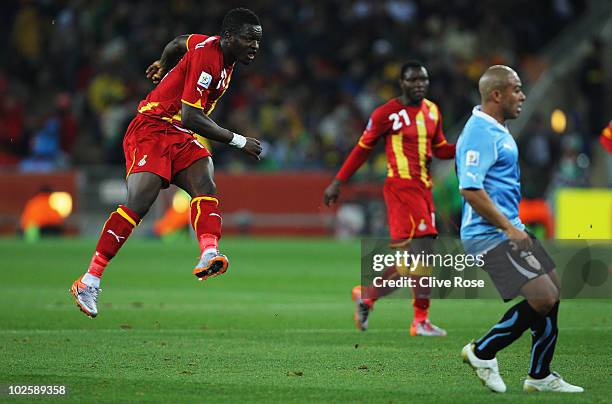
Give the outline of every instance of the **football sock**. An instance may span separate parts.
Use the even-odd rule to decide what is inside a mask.
[[[372,305],[376,300],[389,294],[396,290],[397,288],[385,286],[381,287],[376,287],[372,284],[371,286],[363,288],[363,298],[368,304]],[[384,271],[381,277],[384,280],[395,280],[400,279],[401,275],[396,269],[395,267],[391,267]]]
[[[413,307],[414,313],[413,322],[420,323],[428,319],[428,311],[430,303],[430,299],[413,299]]]
[[[100,283],[100,277],[93,275],[88,272],[82,277],[81,281],[85,284],[89,286],[98,287],[99,289]]]
[[[557,322],[558,314],[559,302],[557,302],[546,316],[540,316],[531,327],[532,333],[532,345],[530,367],[529,372],[529,376],[535,379],[541,379],[547,377],[550,373],[550,364],[552,360],[557,340],[558,332]]]
[[[140,216],[123,205],[120,205],[116,211],[112,212],[109,218],[105,223],[87,272],[89,276],[85,276],[82,281],[91,286],[98,286],[100,281],[96,282],[92,277],[101,278],[105,269],[109,262],[116,254],[130,235],[133,229],[140,223]],[[98,283],[98,285],[93,284]]]
[[[219,202],[217,198],[209,195],[195,196],[191,201],[191,220],[200,248],[202,254],[211,250],[218,251],[218,241],[221,237],[222,218],[218,206]]]
[[[430,304],[430,297],[431,287],[424,287],[419,284],[419,279],[421,276],[416,275],[412,275],[410,279],[414,279],[414,287],[412,288],[414,317],[413,320],[416,324],[427,320],[428,316],[428,311]]]
[[[482,337],[477,341],[474,352],[478,358],[486,360],[493,359],[497,352],[508,346],[522,335],[524,331],[537,321],[540,316],[528,303],[525,299],[510,308],[504,315],[500,321],[494,326]]]

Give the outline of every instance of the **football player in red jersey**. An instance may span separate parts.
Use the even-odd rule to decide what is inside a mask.
[[[413,249],[415,253],[430,251],[433,238],[438,234],[435,226],[434,205],[431,191],[432,183],[429,168],[432,156],[443,159],[453,159],[456,145],[447,143],[442,128],[441,114],[437,105],[425,98],[429,85],[429,77],[426,69],[420,62],[412,61],[402,65],[399,83],[402,94],[374,110],[363,134],[334,179],[324,192],[324,203],[329,206],[337,201],[341,187],[367,159],[377,141],[384,137],[388,166],[388,175],[384,185],[384,196],[393,248]],[[437,336],[447,335],[444,330],[430,323],[428,316],[430,289],[419,286],[413,288],[414,319],[410,328],[410,335]],[[365,331],[368,324],[368,317],[377,299],[391,293],[394,289],[356,286],[353,290],[353,298],[356,302],[355,321],[358,328]],[[411,272],[407,268],[391,267],[383,275],[383,279],[394,279],[403,276],[419,277],[431,275],[431,268],[419,267]]]
[[[262,36],[262,29],[258,17],[249,9],[237,8],[229,11],[224,17],[220,36],[192,35],[179,37],[166,46],[159,61],[153,63],[147,70],[147,76],[159,83],[138,106],[138,112],[128,127],[123,144],[126,161],[127,181],[127,202],[112,213],[105,223],[87,272],[74,282],[70,290],[82,311],[92,318],[96,316],[100,279],[109,261],[114,257],[155,201],[161,189],[172,183],[188,192],[191,197],[191,219],[201,250],[200,258],[192,273],[200,280],[225,273],[228,266],[228,259],[218,251],[222,220],[214,181],[211,154],[195,135],[228,144],[257,159],[262,150],[258,140],[237,134],[216,124],[209,116],[216,103],[228,88],[235,63],[250,64],[257,54]]]

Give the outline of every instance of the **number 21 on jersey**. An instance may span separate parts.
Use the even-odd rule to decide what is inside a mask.
[[[409,126],[410,124],[410,119],[406,110],[402,109],[397,113],[393,113],[388,116],[389,120],[393,122],[392,126],[392,130],[395,131],[401,129],[403,125]]]

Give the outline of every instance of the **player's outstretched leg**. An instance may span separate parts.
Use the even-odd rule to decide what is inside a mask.
[[[428,318],[430,303],[430,288],[421,286],[419,282],[419,275],[410,277],[415,280],[415,287],[412,288],[413,297],[412,306],[413,304],[414,316],[410,328],[410,336],[446,336],[447,332],[443,329],[431,323]]]
[[[423,286],[422,280],[423,278],[432,276],[432,267],[419,265],[411,271],[406,270],[405,274],[409,275],[412,280],[414,285],[411,290],[413,297],[412,305],[413,305],[414,316],[410,328],[410,336],[446,336],[447,334],[445,330],[431,323],[428,316],[431,299],[431,288],[428,286]],[[414,239],[416,246],[423,244],[429,248],[423,247],[423,249],[430,249],[430,239]]]
[[[368,327],[368,317],[371,311],[373,311],[374,305],[377,300],[394,292],[397,288],[385,286],[375,287],[374,285],[366,286],[357,285],[352,290],[352,299],[355,303],[355,309],[354,318],[356,327],[362,331],[366,331]],[[382,277],[383,281],[395,280],[401,277],[395,266],[385,269],[381,277]]]
[[[524,391],[529,392],[562,392],[575,393],[584,391],[583,387],[575,386],[563,380],[557,373],[550,370],[550,364],[552,360],[557,340],[558,332],[557,321],[558,315],[559,301],[557,301],[553,307],[545,316],[538,318],[531,327],[532,333],[532,345],[529,375],[524,382],[523,387]]]
[[[218,199],[212,196],[206,195],[193,198],[191,202],[191,219],[199,244],[201,252],[200,258],[192,273],[201,281],[225,273],[229,264],[227,257],[218,251],[218,242],[221,236],[221,230],[222,220],[220,212],[218,208]]]
[[[532,333],[532,344],[529,374],[523,385],[523,389],[528,392],[558,392],[575,393],[585,391],[581,387],[572,385],[563,380],[557,373],[550,370],[550,364],[553,358],[558,336],[558,318],[560,287],[556,272],[553,270],[546,275],[538,277],[526,283],[521,289],[521,293],[527,298],[530,305],[538,312],[530,326]]]
[[[140,223],[142,217],[144,217],[157,197],[162,186],[162,179],[158,175],[148,172],[139,172],[129,175],[127,182],[128,197],[127,205],[120,205],[116,211],[111,213],[109,218],[105,223],[87,272],[73,283],[70,290],[76,301],[77,306],[87,315],[92,318],[98,315],[97,302],[100,290],[100,280],[110,260],[115,256],[131,234],[133,229]]]
[[[190,205],[191,220],[200,248],[200,258],[193,271],[194,275],[201,281],[225,273],[229,265],[227,257],[218,251],[218,243],[221,236],[222,219],[220,210],[218,209],[219,201],[216,195],[216,186],[213,179],[214,166],[210,156],[203,157],[196,155],[194,161],[186,168],[178,172],[174,178],[174,183],[188,193],[192,198]]]
[[[116,211],[111,213],[109,218],[104,225],[103,229],[90,263],[86,273],[73,282],[70,291],[74,297],[77,305],[85,314],[92,318],[96,317],[98,313],[97,306],[97,300],[100,290],[100,279],[109,262],[116,254],[123,245],[133,230],[140,223],[140,216],[131,210],[127,206],[121,205]]]
[[[499,373],[495,356],[497,352],[506,347],[520,337],[527,328],[536,320],[539,315],[530,305],[527,300],[523,300],[510,308],[504,315],[499,322],[495,325],[482,337],[474,343],[470,343],[463,348],[462,353],[463,360],[467,363],[475,370],[477,375],[484,385],[495,392],[504,392],[506,388]]]
[[[429,312],[431,297],[431,288],[422,283],[422,279],[432,276],[433,269],[422,262],[412,268],[412,263],[396,267],[398,271],[402,276],[409,276],[413,284],[411,290],[413,297],[412,303],[414,315],[409,331],[411,336],[446,336],[447,332],[443,329],[431,323],[429,319]],[[414,255],[429,254],[433,253],[433,236],[428,235],[398,242],[394,244],[399,249],[401,245],[409,252]]]

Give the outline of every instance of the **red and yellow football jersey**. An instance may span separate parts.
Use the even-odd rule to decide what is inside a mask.
[[[177,65],[167,73],[157,86],[147,96],[138,106],[138,113],[168,122],[181,129],[187,131],[181,124],[181,115],[182,103],[201,109],[207,115],[211,113],[217,102],[228,88],[233,70],[235,64],[225,65],[218,36],[209,36],[198,34],[193,34],[188,37],[186,45],[187,51]]]
[[[403,105],[398,98],[394,98],[373,111],[367,126],[359,140],[358,147],[366,149],[372,149],[380,138],[385,138],[385,144],[388,166],[388,177],[419,181],[429,189],[432,185],[429,167],[432,158],[432,151],[447,144],[443,131],[441,115],[436,104],[426,99],[421,102],[420,106]]]

